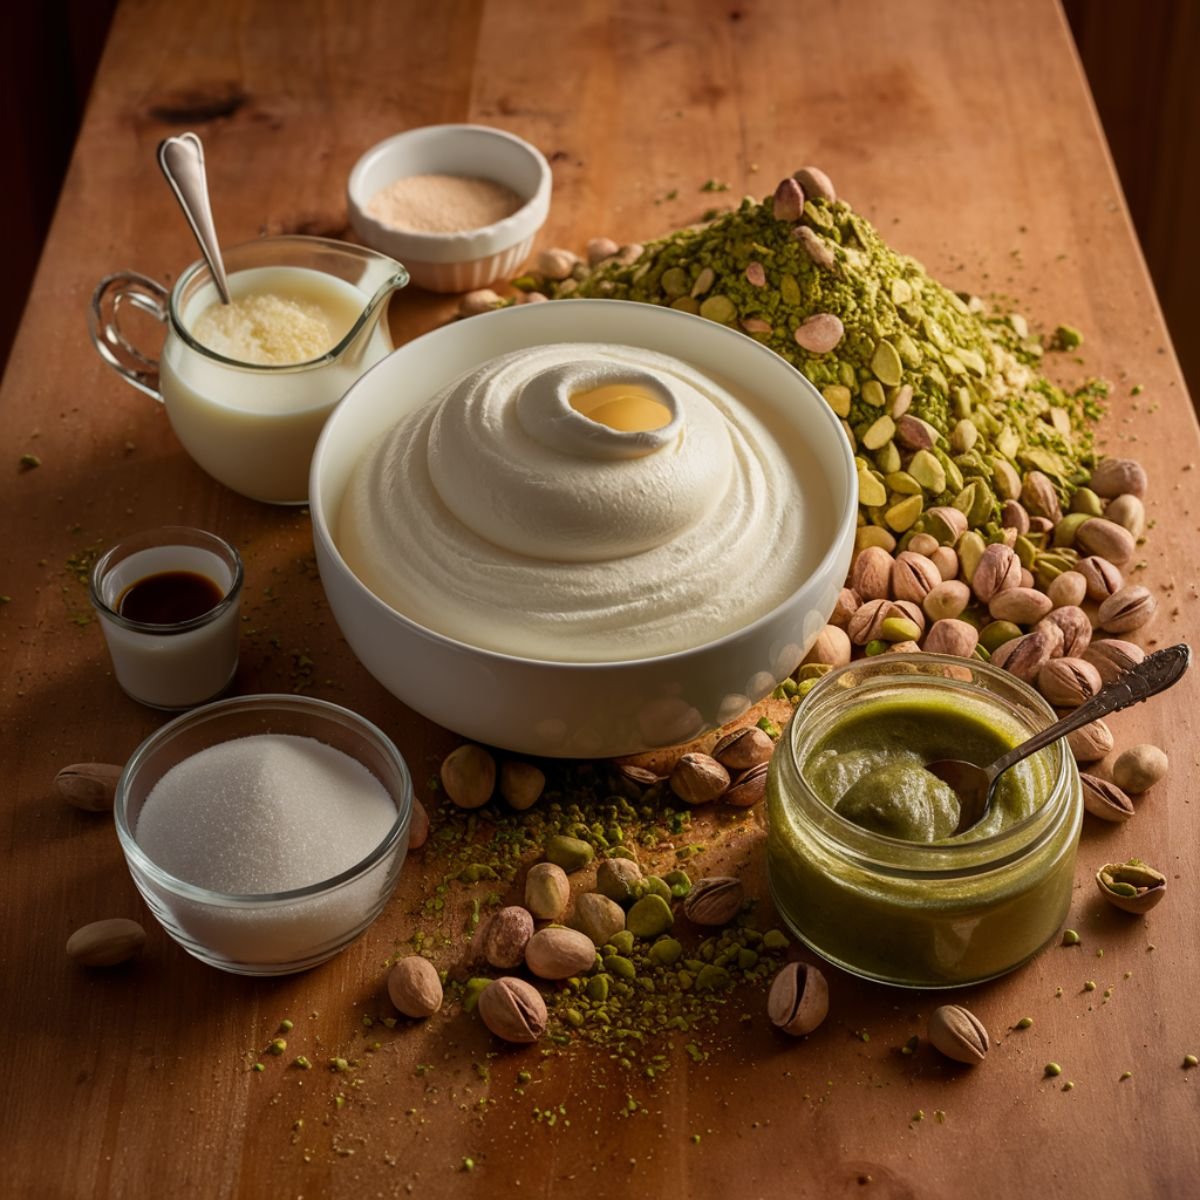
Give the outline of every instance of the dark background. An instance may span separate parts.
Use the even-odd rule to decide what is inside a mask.
[[[1144,252],[1193,398],[1200,402],[1200,150],[1200,86],[1193,77],[1200,54],[1200,3],[1190,0],[1063,0]],[[117,0],[37,0],[7,6],[5,31],[0,43],[0,129],[9,162],[0,192],[0,280],[0,364],[5,363],[25,303]]]

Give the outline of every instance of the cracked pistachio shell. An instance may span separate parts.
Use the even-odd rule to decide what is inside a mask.
[[[1092,815],[1102,820],[1112,823],[1126,822],[1134,813],[1134,806],[1124,791],[1115,784],[1084,772],[1080,772],[1084,809]]]
[[[775,977],[770,990],[767,1004],[769,1019],[780,1030],[793,1036],[802,1036],[812,1032],[826,1019],[829,1007],[828,986],[825,978],[818,968],[799,962],[793,962],[784,966]]]
[[[544,1001],[536,987],[516,977],[502,977],[490,983],[479,996],[477,1008],[480,1016],[486,1026],[494,1035],[512,1043],[529,1044],[537,1041],[545,1030],[547,1019],[547,1012]]]
[[[745,898],[744,885],[735,877],[710,877],[695,881],[683,905],[685,916],[695,924],[706,926],[723,926],[735,918],[743,905]]]
[[[745,770],[768,761],[771,757],[774,749],[774,742],[762,729],[752,726],[736,729],[719,739],[713,747],[712,756],[728,770]],[[805,662],[832,662],[833,660],[815,657],[811,651]],[[842,630],[835,630],[845,640],[846,650],[845,661],[849,661],[849,641]],[[825,633],[834,627],[826,626]],[[832,665],[842,665],[839,661]]]
[[[1154,907],[1164,898],[1167,884],[1166,877],[1138,859],[1132,859],[1124,863],[1105,864],[1096,874],[1096,882],[1101,893],[1110,904],[1124,911],[1135,914],[1142,914]]]
[[[609,858],[602,861],[597,871],[596,888],[600,894],[619,904],[627,903],[634,898],[633,888],[643,877],[643,873],[639,865],[631,859],[617,858]]]
[[[725,803],[734,807],[749,808],[761,801],[765,796],[766,782],[770,764],[765,762],[749,768],[737,775],[722,798]]]
[[[943,1055],[955,1061],[970,1065],[977,1065],[983,1061],[989,1051],[990,1043],[986,1028],[978,1018],[966,1008],[958,1005],[945,1005],[936,1009],[929,1018],[928,1034],[931,1044]]]

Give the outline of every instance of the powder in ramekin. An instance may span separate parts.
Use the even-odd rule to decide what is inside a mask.
[[[425,174],[400,178],[375,193],[367,204],[367,213],[384,224],[400,230],[431,233],[454,233],[491,225],[515,213],[524,203],[522,197],[506,186],[489,179],[441,174]]]

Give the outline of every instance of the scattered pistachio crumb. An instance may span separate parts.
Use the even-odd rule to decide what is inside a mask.
[[[1185,1055],[1182,1064],[1184,1069],[1189,1069],[1200,1065],[1200,1059],[1198,1059],[1196,1055],[1190,1053]]]
[[[41,466],[41,460],[38,456],[31,453],[25,453],[20,456],[19,465],[22,470],[30,470]]]
[[[697,1133],[693,1133],[690,1138],[691,1144],[699,1144],[701,1141],[701,1134]]]
[[[1119,1077],[1119,1082],[1123,1082],[1133,1077],[1133,1073],[1127,1070],[1121,1073]]]
[[[311,1069],[312,1065],[311,1061],[304,1055],[298,1055],[294,1061],[294,1065],[301,1069],[306,1070]]]
[[[1083,991],[1087,992],[1091,992],[1095,991],[1097,986],[1095,981],[1089,980],[1083,984]]]
[[[286,1018],[280,1022],[279,1029],[284,1032],[290,1032],[294,1027],[294,1023],[289,1019]]]
[[[287,1043],[285,1038],[278,1037],[273,1039],[267,1048],[267,1052],[278,1057],[287,1049]]]
[[[261,1072],[265,1071],[265,1065],[261,1062],[255,1062],[251,1069],[255,1072]]]
[[[1075,1086],[1074,1082],[1067,1080],[1062,1086],[1062,1091],[1067,1092],[1073,1090]]]
[[[1016,1024],[1015,1028],[1022,1030],[1030,1028],[1034,1023],[1032,1017],[1024,1016]]]
[[[1060,1065],[1054,1062],[1048,1062],[1044,1068],[1044,1077],[1056,1077],[1061,1075],[1062,1069]]]
[[[1072,946],[1080,944],[1080,935],[1073,929],[1066,929],[1063,934],[1062,941],[1062,945],[1067,946]]]
[[[462,1160],[461,1167],[462,1171],[467,1172],[471,1172],[474,1170],[476,1165],[474,1159],[470,1157],[464,1156]]]

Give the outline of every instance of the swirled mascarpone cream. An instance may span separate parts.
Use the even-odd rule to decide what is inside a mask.
[[[682,361],[639,348],[593,344],[560,344],[524,350],[493,359],[462,377],[398,423],[367,451],[353,472],[339,519],[338,547],[358,578],[388,605],[427,628],[473,646],[544,661],[603,662],[648,658],[696,647],[738,630],[773,609],[798,587],[817,564],[805,547],[806,499],[796,473],[765,426],[730,392]],[[625,390],[636,396],[641,428],[627,430],[585,415],[588,394],[608,400]],[[658,428],[644,428],[647,414],[662,413]],[[596,407],[596,414],[610,415],[619,400]]]

